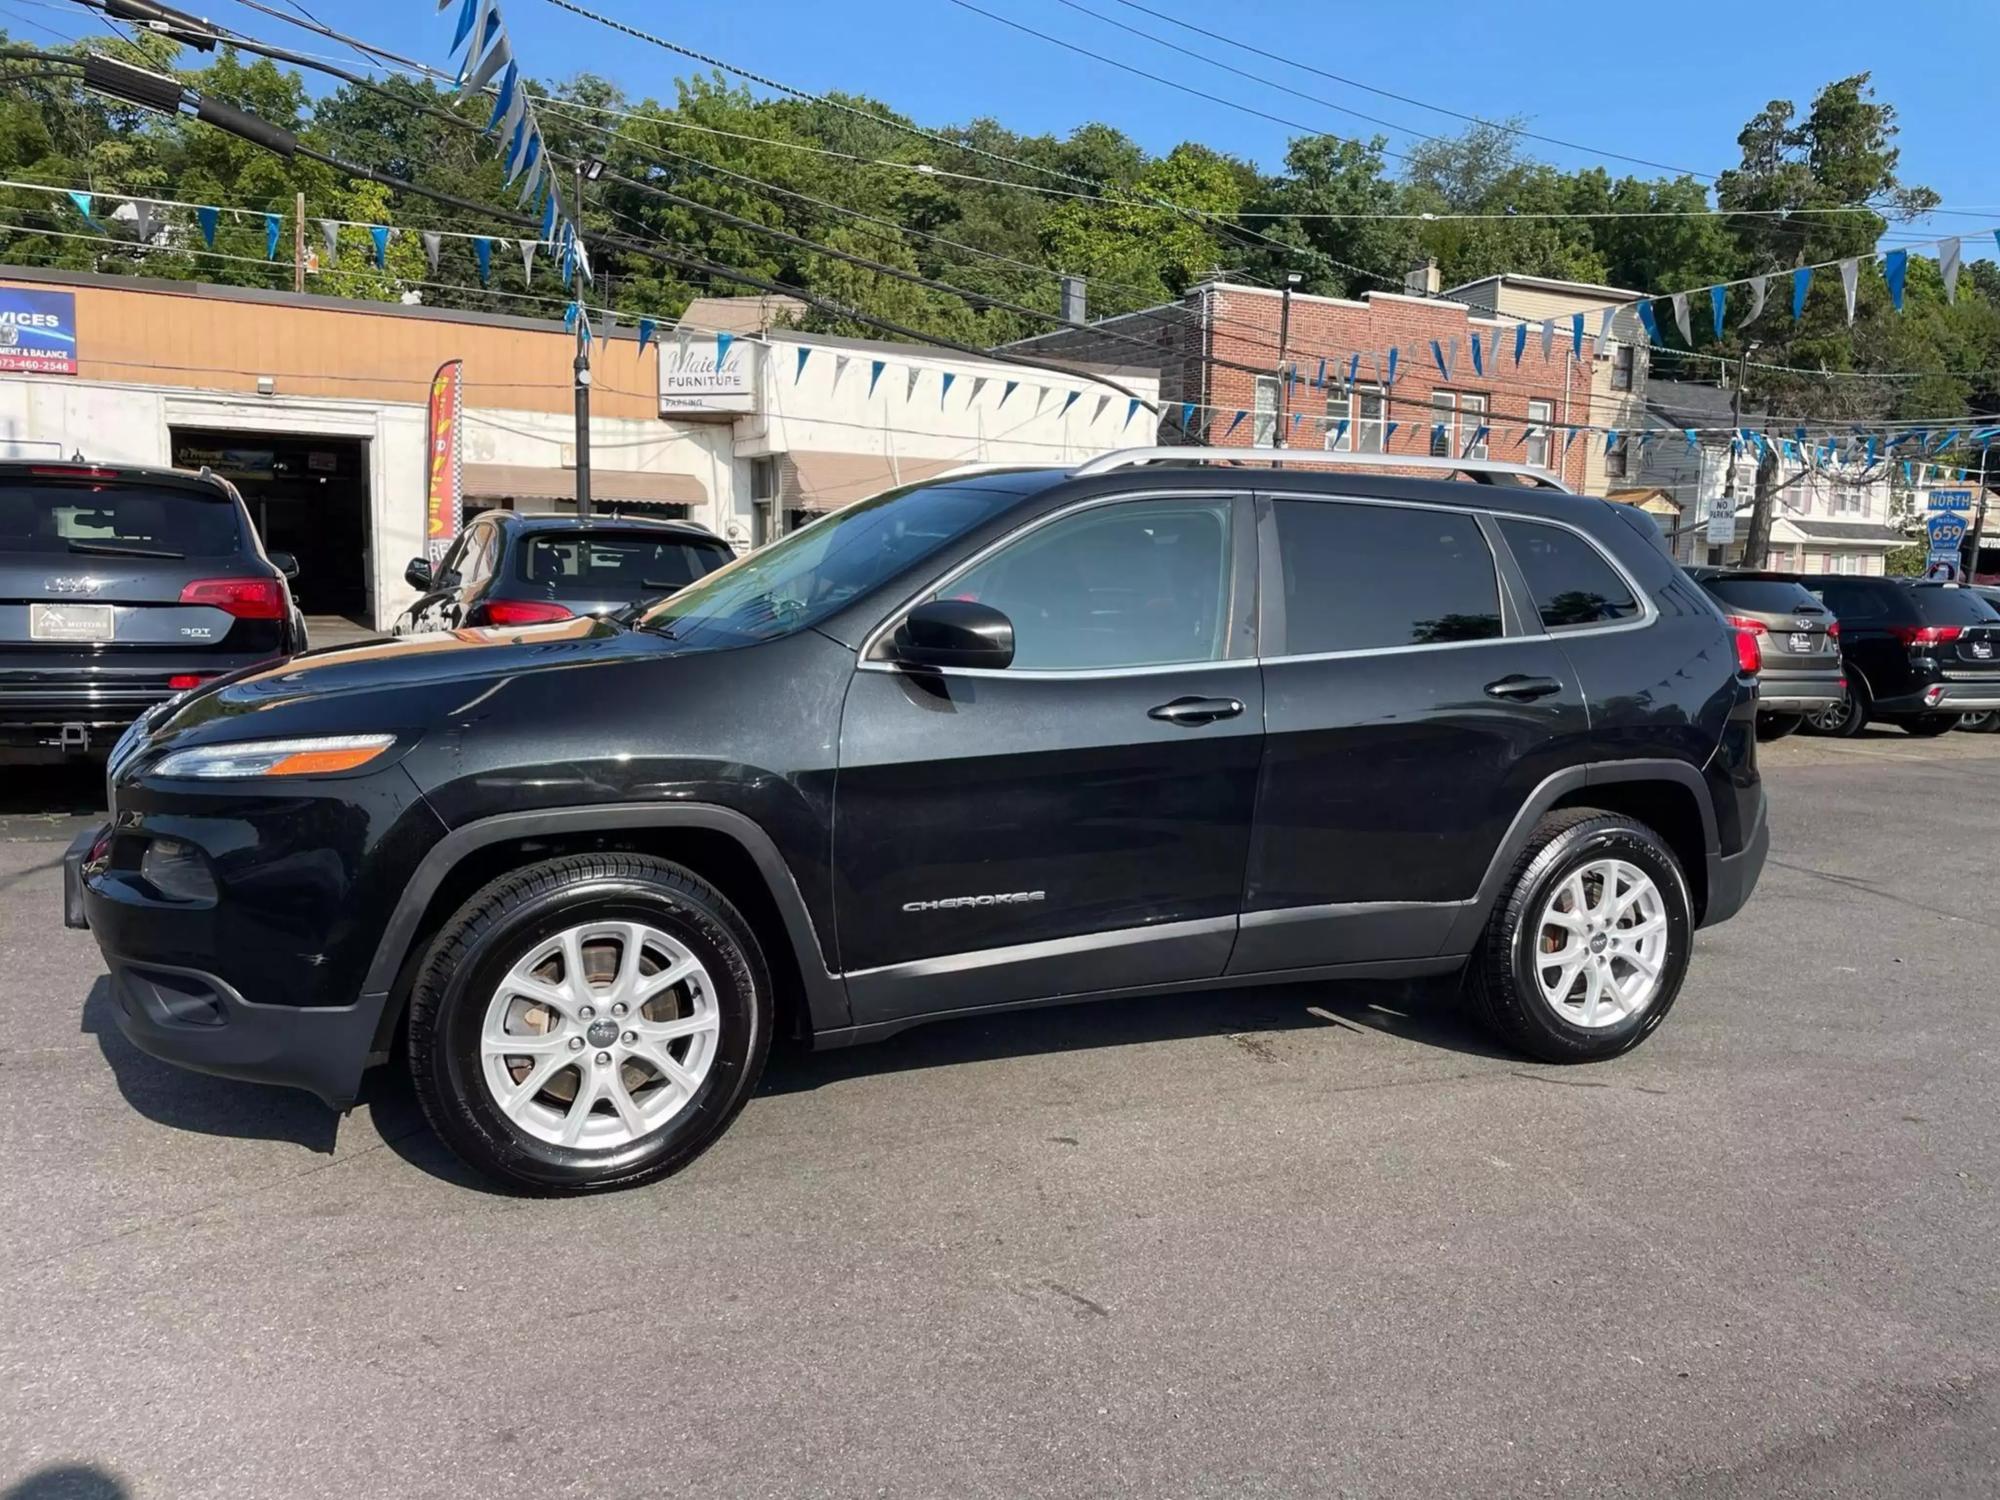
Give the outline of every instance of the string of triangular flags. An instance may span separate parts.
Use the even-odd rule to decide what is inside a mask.
[[[561,282],[573,288],[579,276],[586,284],[592,280],[590,265],[571,212],[564,208],[557,187],[557,174],[546,151],[527,81],[523,78],[496,0],[458,0],[460,11],[447,56],[458,57],[458,99],[495,85],[495,104],[483,133],[501,143],[504,185],[510,188],[519,180],[518,204],[540,216],[540,242],[555,246]],[[438,14],[448,10],[455,0],[438,0]]]

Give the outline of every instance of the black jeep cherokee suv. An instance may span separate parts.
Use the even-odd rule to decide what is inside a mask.
[[[1484,467],[1482,484],[1305,466],[1225,467],[1193,450],[1140,450],[1080,466],[942,478],[860,502],[626,616],[441,635],[325,652],[186,695],[136,724],[112,757],[110,822],[73,847],[66,886],[108,958],[121,1026],[146,1051],[199,1069],[302,1086],[344,1107],[370,1065],[404,1053],[433,1125],[470,1163],[526,1189],[570,1191],[634,1184],[675,1170],[717,1138],[752,1088],[779,1029],[828,1047],[880,1038],[920,1020],[1060,1001],[1330,977],[1441,974],[1467,966],[1478,1005],[1509,1044],[1550,1062],[1610,1058],[1641,1041],[1673,1005],[1696,929],[1739,910],[1769,845],[1755,751],[1756,680],[1728,624],[1630,510]]]

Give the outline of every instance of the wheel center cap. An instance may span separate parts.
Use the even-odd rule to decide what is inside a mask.
[[[1605,933],[1599,932],[1591,937],[1589,944],[1589,951],[1593,954],[1602,954],[1608,946],[1608,938]],[[592,1034],[594,1039],[596,1027],[592,1027]]]
[[[588,1028],[586,1034],[587,1041],[592,1047],[601,1048],[607,1047],[619,1037],[619,1028],[616,1022],[608,1019],[600,1019],[593,1022]]]

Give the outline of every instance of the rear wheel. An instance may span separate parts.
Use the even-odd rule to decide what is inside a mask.
[[[1548,817],[1535,830],[1471,961],[1470,990],[1490,1025],[1505,1042],[1545,1062],[1584,1062],[1613,1057],[1635,1046],[1665,1018],[1677,995],[1691,950],[1692,910],[1684,874],[1670,847],[1652,830],[1628,817],[1580,808]]]
[[[1758,716],[1757,725],[1757,735],[1760,740],[1770,741],[1785,738],[1799,730],[1806,722],[1806,715],[1799,713],[1773,713]]]
[[[1960,717],[1958,728],[1967,732],[1982,733],[2000,732],[2000,711],[1987,711],[1965,714]]]
[[[419,1099],[438,1134],[469,1165],[523,1191],[573,1193],[636,1185],[669,1174],[699,1155],[724,1130],[760,1075],[771,1037],[771,991],[763,959],[748,925],[722,896],[683,868],[645,855],[589,854],[552,860],[505,875],[475,894],[445,925],[432,947],[412,995],[408,1050]]]
[[[1958,725],[1960,715],[1946,713],[1920,715],[1900,720],[1899,725],[1905,732],[1918,737],[1936,737],[1948,732]]]
[[[1806,722],[1813,733],[1834,737],[1851,737],[1859,734],[1870,718],[1869,708],[1864,690],[1851,683],[1842,702],[1806,716]]]

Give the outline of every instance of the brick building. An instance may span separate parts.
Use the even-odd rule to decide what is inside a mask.
[[[1586,487],[1588,451],[1603,435],[1566,430],[1593,424],[1594,339],[1587,329],[1579,359],[1566,323],[1545,346],[1539,327],[1531,327],[1516,364],[1518,317],[1487,317],[1461,302],[1399,293],[1370,293],[1357,300],[1293,293],[1281,350],[1284,294],[1267,288],[1212,281],[1193,288],[1175,302],[1024,340],[1014,350],[1125,364],[1157,363],[1161,378],[1161,442],[1199,441],[1219,446],[1292,446],[1403,454],[1489,457],[1547,466],[1574,488]],[[1445,356],[1448,379],[1433,354],[1433,340]],[[1388,352],[1399,354],[1391,381]]]

